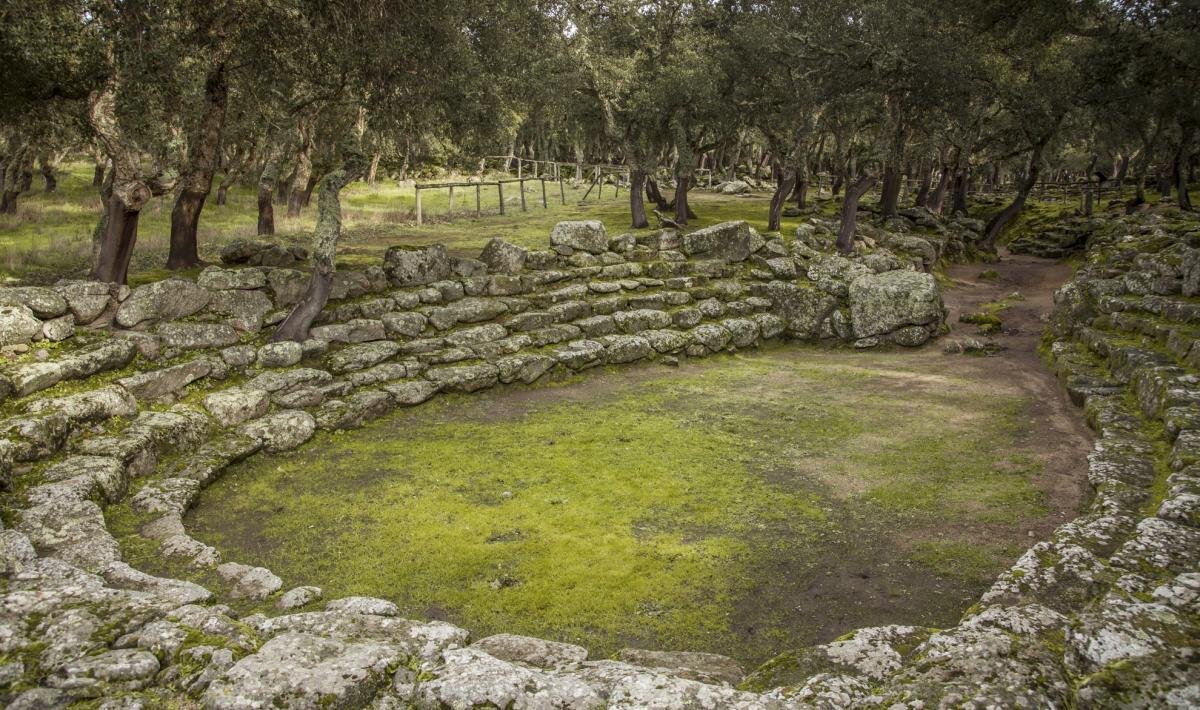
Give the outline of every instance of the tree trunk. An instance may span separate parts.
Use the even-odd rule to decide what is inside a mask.
[[[99,187],[103,184],[106,172],[106,164],[99,162],[97,162],[94,167],[93,183],[91,184],[95,187]]]
[[[180,179],[182,188],[176,200],[171,216],[170,247],[166,268],[171,269],[183,269],[199,266],[197,235],[200,217],[204,204],[211,189],[213,178],[219,163],[228,96],[228,87],[224,65],[217,65],[209,74],[206,80],[204,108],[194,135],[190,141],[186,168]]]
[[[1130,156],[1126,154],[1123,154],[1119,156],[1117,163],[1114,167],[1114,173],[1113,178],[1116,182],[1118,187],[1123,187],[1124,182],[1127,172],[1130,160]]]
[[[884,167],[881,189],[881,200],[880,205],[882,218],[886,220],[898,217],[898,207],[901,182],[901,174],[897,166],[890,162]]]
[[[260,176],[258,192],[258,211],[257,234],[261,236],[273,235],[275,233],[273,213],[273,195],[280,168],[278,155],[268,155],[263,171]]]
[[[953,200],[951,212],[952,215],[968,215],[967,200],[967,196],[969,184],[969,167],[962,167],[957,171],[955,184],[953,194]]]
[[[688,192],[691,179],[690,173],[686,172],[678,177],[676,181],[674,219],[679,225],[687,225],[689,218],[694,218],[695,214],[690,210],[688,202]]]
[[[987,224],[979,244],[980,248],[991,253],[995,253],[997,240],[1005,228],[1013,219],[1019,215],[1030,193],[1036,184],[1038,179],[1042,154],[1049,137],[1045,137],[1033,147],[1026,175],[1018,187],[1018,192],[1012,203],[995,215]]]
[[[218,187],[216,201],[216,206],[223,206],[227,204],[228,181],[224,179]]]
[[[1193,211],[1193,207],[1188,190],[1188,184],[1187,175],[1191,158],[1189,151],[1196,128],[1196,124],[1180,122],[1181,136],[1180,144],[1173,157],[1173,176],[1176,184],[1177,202],[1179,209],[1186,211]]]
[[[779,231],[782,210],[796,183],[796,169],[789,168],[783,171],[778,182],[770,203],[768,219],[768,231]]]
[[[634,168],[630,174],[631,181],[630,190],[631,228],[645,228],[649,226],[644,203],[643,192],[645,187],[646,175],[644,171]]]
[[[126,283],[129,265],[137,237],[137,229],[141,208],[135,208],[124,201],[115,191],[109,199],[107,211],[107,222],[101,240],[98,258],[89,277],[98,281],[122,284]]]
[[[921,172],[921,181],[914,202],[914,206],[919,207],[926,207],[929,201],[931,184],[930,175],[930,171],[927,165],[923,164],[919,168]]]
[[[949,182],[951,167],[949,164],[943,164],[940,176],[937,184],[928,199],[927,206],[934,214],[941,214],[944,199],[944,195]]]
[[[647,198],[654,202],[657,209],[663,211],[669,210],[670,206],[662,194],[656,180],[652,177],[647,176],[645,181],[646,185],[646,194]]]
[[[312,120],[306,117],[299,122],[300,142],[295,159],[295,170],[290,186],[287,214],[289,218],[298,217],[305,203],[305,192],[309,185],[309,179],[312,173],[311,155],[312,145]]]
[[[382,156],[381,152],[376,151],[372,156],[366,177],[366,181],[369,187],[375,188],[376,184],[378,167]],[[308,202],[306,198],[306,206]],[[311,189],[309,191],[311,194]]]
[[[273,342],[288,341],[303,342],[308,336],[311,325],[327,303],[332,287],[336,263],[336,251],[341,229],[340,190],[357,176],[345,167],[331,172],[323,178],[318,199],[318,216],[314,232],[313,271],[305,294],[281,324],[271,338]]]
[[[302,205],[305,207],[309,206],[312,194],[316,186],[319,181],[319,177],[314,173],[308,179],[302,194]]]
[[[58,162],[53,156],[43,156],[40,161],[40,171],[44,181],[44,193],[54,193],[57,189],[57,168]]]
[[[19,197],[22,193],[28,190],[32,180],[34,157],[36,149],[33,145],[25,144],[13,154],[6,168],[3,196],[0,200],[0,213],[16,215]]]
[[[871,172],[863,175],[847,188],[841,209],[841,214],[839,232],[836,244],[839,252],[843,254],[853,254],[853,241],[855,236],[858,205],[861,198],[875,183],[877,176]]]

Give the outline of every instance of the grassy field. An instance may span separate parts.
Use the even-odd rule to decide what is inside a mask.
[[[447,398],[384,418],[358,430],[323,435],[300,451],[240,463],[210,487],[189,516],[188,529],[236,561],[268,566],[291,584],[321,585],[329,597],[359,593],[393,599],[407,616],[450,619],[479,636],[504,630],[581,643],[602,657],[625,645],[713,651],[755,663],[787,648],[829,640],[856,626],[893,623],[948,625],[1027,544],[1026,529],[1047,514],[1047,503],[1035,480],[1042,468],[1024,441],[1031,425],[1025,396],[928,352],[873,354],[790,347],[690,363],[676,371],[653,365],[593,372],[560,383]]]
[[[481,190],[482,217],[476,219],[474,189],[457,188],[453,214],[450,210],[448,189],[422,191],[424,225],[416,225],[414,188],[385,179],[373,189],[359,182],[343,191],[344,233],[340,253],[342,263],[374,263],[389,245],[443,243],[460,255],[474,256],[490,238],[498,236],[529,247],[545,247],[552,224],[566,219],[601,219],[613,236],[629,229],[628,191],[617,193],[611,184],[591,193],[585,203],[580,201],[587,189],[565,184],[561,194],[557,182],[546,182],[548,208],[542,208],[541,182],[526,183],[526,211],[522,211],[516,184],[505,184],[505,215],[499,215],[499,200],[494,186]],[[40,192],[40,180],[35,182],[35,190],[21,197],[17,216],[0,216],[0,267],[4,281],[44,282],[86,273],[92,247],[92,233],[101,210],[97,190],[91,184],[91,164],[71,163],[64,166],[57,193]],[[235,238],[254,238],[257,218],[255,188],[241,185],[230,190],[226,206],[215,206],[215,190],[202,215],[199,234],[201,257],[216,262],[221,246]],[[142,213],[131,278],[134,283],[162,276],[169,239],[171,202],[168,196],[153,199]],[[731,219],[746,219],[765,231],[769,195],[732,197],[697,191],[692,194],[693,207],[699,217],[692,226],[700,227]],[[315,218],[315,205],[296,218],[287,219],[285,206],[275,205],[276,239],[283,243],[308,245]],[[793,231],[799,219],[784,219],[784,232]]]

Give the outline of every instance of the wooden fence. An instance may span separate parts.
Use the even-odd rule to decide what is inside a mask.
[[[525,182],[539,182],[541,187],[541,201],[543,208],[548,208],[548,193],[547,186],[548,176],[535,178],[515,178],[490,181],[435,183],[419,183],[414,185],[415,195],[415,216],[417,225],[423,224],[424,218],[422,191],[439,190],[444,189],[448,190],[448,212],[453,213],[456,189],[465,190],[467,197],[474,193],[474,212],[476,217],[482,216],[482,191],[486,187],[490,190],[494,188],[497,192],[500,214],[505,215],[504,185],[516,183],[520,194],[520,206],[522,211],[528,210]],[[556,180],[562,204],[566,205],[565,190],[562,178]]]

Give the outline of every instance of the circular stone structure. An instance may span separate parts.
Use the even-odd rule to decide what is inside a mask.
[[[920,341],[913,328],[936,334],[944,317],[935,280],[917,272],[925,257],[878,251],[849,259],[824,253],[806,244],[828,227],[815,224],[789,246],[736,223],[693,237],[616,238],[601,254],[561,245],[553,252],[527,254],[524,270],[493,273],[485,262],[451,257],[442,249],[390,251],[382,267],[337,274],[332,301],[296,361],[264,346],[264,325],[280,321],[306,276],[290,269],[205,270],[197,282],[177,280],[102,295],[59,286],[66,309],[95,306],[76,297],[104,298],[123,328],[98,334],[78,327],[52,359],[19,358],[3,372],[0,466],[10,483],[0,547],[5,580],[0,613],[3,699],[16,707],[54,706],[93,699],[110,708],[197,701],[207,707],[673,707],[1190,706],[1200,701],[1194,662],[1200,594],[1197,462],[1200,458],[1200,392],[1191,358],[1197,258],[1194,223],[1142,214],[1091,235],[1087,263],[1059,293],[1048,352],[1073,398],[1082,403],[1098,437],[1086,474],[1096,493],[1088,510],[1032,546],[952,627],[883,626],[859,629],[837,640],[783,654],[745,677],[726,659],[696,652],[631,652],[618,659],[592,660],[577,646],[504,633],[480,639],[449,623],[405,620],[387,600],[351,596],[320,603],[315,588],[289,588],[270,570],[229,560],[187,533],[182,516],[206,485],[247,456],[302,447],[317,429],[347,428],[443,392],[469,392],[560,371],[745,349],[770,339],[838,340],[863,347]],[[952,224],[877,244],[921,242],[936,255],[960,253],[968,225]],[[143,551],[189,569],[186,579],[149,574],[126,563],[113,530]],[[61,317],[59,301],[26,290],[1,295],[22,304],[21,319]],[[273,613],[240,615],[230,603],[270,603]],[[0,327],[20,340],[39,334]]]

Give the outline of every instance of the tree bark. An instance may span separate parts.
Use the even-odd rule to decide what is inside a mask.
[[[847,188],[841,209],[839,233],[836,244],[839,252],[843,254],[853,254],[853,241],[855,236],[858,205],[861,198],[875,183],[877,176],[871,172],[861,176]]]
[[[305,193],[312,170],[311,155],[313,136],[312,118],[306,117],[299,122],[300,142],[295,159],[295,170],[290,186],[287,215],[290,218],[299,216],[305,203]]]
[[[928,199],[926,207],[936,214],[941,214],[945,192],[949,182],[952,166],[948,163],[943,163],[938,182]]]
[[[94,167],[93,181],[92,186],[97,187],[103,185],[106,172],[106,165],[103,163],[97,162]]]
[[[273,195],[280,168],[278,154],[269,154],[260,177],[258,192],[258,210],[257,235],[266,236],[274,234]]]
[[[302,194],[302,206],[305,207],[309,206],[312,194],[319,181],[319,176],[314,173],[309,176]]]
[[[1036,184],[1040,171],[1041,157],[1050,137],[1045,137],[1034,145],[1025,177],[1019,185],[1017,194],[1012,203],[991,218],[985,228],[984,233],[979,243],[980,248],[994,254],[998,238],[1008,224],[1021,212],[1028,196]]]
[[[340,189],[357,177],[356,171],[343,167],[328,174],[322,179],[318,201],[318,216],[314,232],[313,271],[305,294],[273,334],[271,340],[275,342],[286,341],[302,342],[308,338],[310,327],[327,302],[331,291],[336,264],[336,251],[341,229]]]
[[[649,200],[655,203],[656,208],[661,211],[666,211],[670,206],[661,192],[656,180],[652,177],[647,176],[645,181],[646,187],[646,195]]]
[[[690,172],[686,172],[678,177],[676,182],[675,199],[674,220],[681,225],[687,225],[689,218],[695,218],[695,214],[691,211],[688,201],[688,194],[691,178]]]
[[[926,207],[929,201],[931,184],[930,171],[923,161],[919,168],[921,172],[921,181],[914,202],[914,206],[919,207]]]
[[[1187,175],[1191,158],[1189,151],[1196,128],[1196,124],[1180,122],[1181,140],[1173,158],[1173,165],[1174,179],[1176,183],[1177,204],[1180,209],[1186,211],[1193,211],[1193,207],[1188,190],[1188,184]]]
[[[630,184],[631,227],[636,229],[649,227],[649,223],[647,218],[643,195],[646,178],[646,173],[640,169],[635,168],[630,171],[631,186]]]
[[[953,195],[951,214],[956,215],[960,214],[964,215],[968,214],[967,201],[967,197],[969,182],[969,167],[960,167],[956,173]]]
[[[50,155],[45,155],[40,158],[40,171],[44,181],[44,193],[51,193],[56,192],[58,184],[57,180],[58,166],[59,161],[56,156]]]
[[[228,99],[228,86],[224,64],[213,67],[206,80],[204,108],[189,146],[187,167],[181,177],[181,189],[172,211],[169,254],[166,265],[168,269],[185,269],[200,265],[197,234],[201,212],[211,189],[213,178],[219,163]]]
[[[373,154],[366,177],[367,184],[372,188],[376,186],[377,173],[379,164],[382,156],[381,152],[378,151]],[[306,200],[306,206],[308,201]],[[311,194],[311,189],[309,191]]]
[[[768,219],[768,231],[779,231],[782,210],[796,183],[796,170],[792,168],[783,170],[774,192],[770,203]]]

